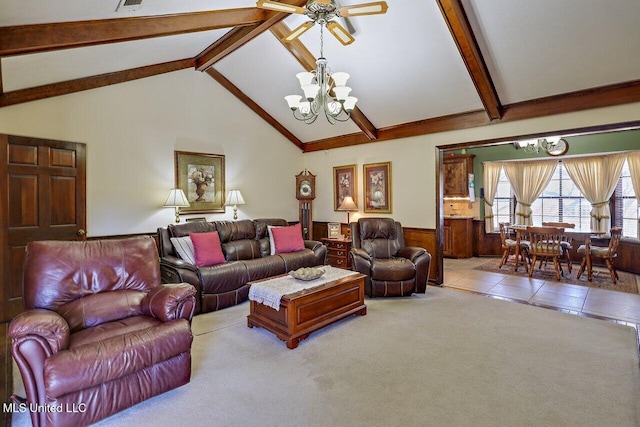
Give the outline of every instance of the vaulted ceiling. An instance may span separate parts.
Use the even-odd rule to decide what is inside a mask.
[[[534,2],[494,0],[388,0],[387,14],[351,17],[356,42],[344,47],[329,35],[324,38],[324,53],[332,70],[351,73],[349,84],[359,101],[349,121],[332,125],[321,118],[310,126],[294,119],[284,100],[284,95],[301,93],[295,73],[314,68],[320,45],[319,27],[315,26],[294,43],[281,43],[281,36],[305,21],[305,17],[258,9],[254,0],[145,0],[136,12],[115,12],[120,0],[67,0],[60,2],[0,0],[0,108],[185,69],[206,73],[305,152],[498,123],[640,101],[640,55],[636,52],[640,35],[640,0],[538,0]],[[304,6],[307,0],[281,0],[285,3]],[[364,3],[358,0],[340,0],[341,5]]]

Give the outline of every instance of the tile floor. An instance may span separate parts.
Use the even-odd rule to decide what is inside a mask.
[[[640,295],[555,282],[482,271],[472,269],[477,265],[487,262],[488,258],[460,259],[444,259],[444,286],[484,294],[493,297],[519,301],[555,309],[573,314],[612,320],[635,327],[640,324]]]

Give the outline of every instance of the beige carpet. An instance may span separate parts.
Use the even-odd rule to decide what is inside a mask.
[[[609,290],[613,290],[627,293],[638,294],[639,290],[635,275],[626,272],[618,271],[619,278],[615,284],[611,280],[609,272],[606,267],[602,267],[594,266],[593,270],[592,281],[588,281],[586,272],[583,273],[580,278],[576,277],[579,270],[579,264],[573,264],[571,275],[563,263],[564,274],[558,282],[552,262],[549,262],[547,265],[540,269],[537,264],[534,270],[532,278],[559,283],[565,283]],[[486,262],[474,268],[479,270],[504,274],[522,277],[528,277],[528,271],[521,265],[516,273],[511,261],[500,269],[499,267],[501,258],[491,258]]]
[[[640,426],[640,373],[635,330],[630,327],[442,288],[428,287],[427,294],[400,299],[367,299],[368,315],[352,317],[312,334],[293,351],[266,330],[246,327],[247,304],[195,317],[192,383],[152,399],[101,422],[100,426],[380,426]],[[28,426],[27,414],[15,414],[14,426]]]

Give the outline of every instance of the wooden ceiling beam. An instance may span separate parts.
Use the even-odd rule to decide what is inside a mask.
[[[256,8],[238,8],[210,11],[167,15],[108,19],[0,27],[0,56],[16,55],[79,47],[173,35],[186,33],[252,25],[263,21],[269,12]]]
[[[479,111],[440,117],[379,129],[377,141],[367,141],[363,135],[349,135],[304,143],[304,152],[310,152],[362,144],[436,133],[528,119],[632,103],[640,102],[640,80],[601,87],[522,102],[504,106],[502,119],[490,120],[484,111]]]
[[[263,33],[268,30],[272,26],[289,16],[291,14],[276,12],[267,12],[263,21],[244,28],[235,28],[229,32],[202,52],[196,56],[196,69],[200,71],[204,71],[226,56]],[[284,0],[280,3],[301,6],[306,5],[306,0]]]
[[[461,0],[436,0],[439,6],[445,21],[457,46],[460,53],[490,120],[501,119],[501,106],[499,98],[476,39],[463,7]]]
[[[292,31],[282,22],[273,25],[270,29],[272,33],[280,42],[298,61],[304,70],[316,70],[316,58],[298,38],[289,43],[282,40]],[[350,116],[351,120],[359,127],[369,140],[373,140],[377,139],[378,130],[372,123],[356,105]]]
[[[170,72],[194,67],[195,62],[192,57],[185,59],[109,73],[39,86],[30,88],[12,91],[0,94],[0,107],[18,104],[83,91],[143,78]]]
[[[295,145],[302,150],[304,145],[303,143],[256,103],[240,90],[240,89],[227,79],[219,72],[212,67],[209,67],[205,72],[246,105],[255,113],[263,119],[289,140]]]

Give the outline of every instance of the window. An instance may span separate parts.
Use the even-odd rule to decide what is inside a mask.
[[[544,222],[566,222],[576,224],[577,228],[590,229],[591,225],[590,221],[591,205],[572,181],[561,161],[557,167],[548,185],[540,196],[531,206],[533,224],[540,225]],[[629,166],[625,160],[616,189],[611,199],[611,224],[622,228],[622,236],[640,239],[640,207],[633,188]],[[499,222],[515,222],[515,205],[516,201],[505,173],[501,171],[497,190],[494,202],[494,224],[497,231]]]
[[[504,222],[514,223],[513,216],[515,209],[515,199],[511,189],[511,186],[503,169],[500,171],[500,176],[493,205],[494,222],[495,230],[499,230],[499,223]]]
[[[614,195],[613,222],[616,226],[621,227],[623,236],[635,238],[639,238],[639,221],[638,223],[639,213],[638,200],[635,194],[632,184],[630,170],[627,162],[625,161]]]
[[[543,222],[564,222],[576,224],[576,228],[582,228],[586,229],[590,228],[590,219],[591,205],[584,197],[576,185],[572,181],[563,164],[560,161],[548,185],[538,199],[531,206],[532,212],[532,220],[534,224],[540,224]]]

